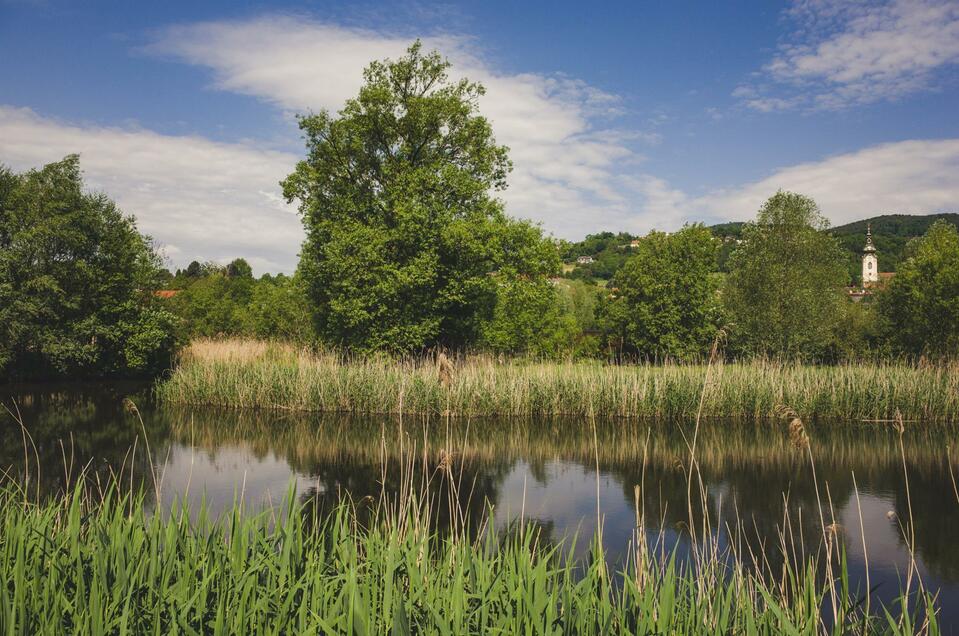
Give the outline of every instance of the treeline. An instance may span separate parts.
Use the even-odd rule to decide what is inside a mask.
[[[230,335],[244,335],[260,338],[274,338],[308,343],[312,335],[311,322],[306,295],[298,278],[281,274],[265,274],[255,279],[250,265],[240,257],[225,266],[214,263],[191,262],[188,267],[173,274],[166,272],[164,289],[157,292],[165,301],[166,306],[179,317],[177,334],[182,342],[197,337],[212,337]]]
[[[0,168],[0,379],[46,376],[126,375],[162,371],[178,345],[198,336],[241,335],[299,341],[359,353],[417,354],[438,349],[561,358],[688,360],[707,356],[718,335],[728,356],[779,356],[825,361],[880,355],[954,355],[959,347],[959,234],[952,224],[940,220],[907,246],[892,283],[857,304],[849,301],[847,256],[811,199],[782,191],[766,202],[754,222],[743,224],[733,242],[698,224],[671,234],[651,233],[626,250],[611,250],[630,235],[602,236],[594,246],[622,258],[605,287],[561,277],[562,257],[575,255],[530,223],[509,217],[495,194],[505,188],[511,166],[506,147],[497,144],[488,121],[477,112],[481,85],[447,78],[448,62],[416,44],[399,60],[372,63],[364,73],[365,85],[335,116],[323,111],[299,119],[308,152],[282,184],[287,200],[298,203],[306,234],[295,276],[255,276],[242,258],[224,266],[195,263],[174,275],[164,271],[151,243],[106,195],[85,192],[76,156],[21,174]]]
[[[874,243],[880,255],[882,270],[888,272],[896,272],[899,264],[905,257],[907,244],[913,239],[925,234],[936,221],[945,221],[959,228],[959,212],[924,215],[910,215],[892,214],[873,217],[827,229],[839,242],[844,251],[849,284],[855,285],[861,283],[861,255],[867,228],[871,228]],[[567,278],[602,284],[611,279],[625,263],[632,250],[631,242],[640,236],[623,232],[615,233],[606,231],[588,235],[579,242],[561,241],[559,245],[564,266],[562,275]],[[716,267],[719,272],[728,272],[729,260],[742,236],[746,222],[728,222],[706,226],[715,237],[722,240]],[[581,257],[589,257],[593,262],[580,263],[576,260]]]

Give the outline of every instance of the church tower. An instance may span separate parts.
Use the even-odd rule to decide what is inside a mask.
[[[878,261],[875,247],[872,240],[871,229],[871,224],[867,226],[866,246],[863,248],[862,263],[862,282],[864,288],[879,281]]]

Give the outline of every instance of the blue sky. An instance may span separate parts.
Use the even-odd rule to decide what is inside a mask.
[[[292,271],[303,232],[294,208],[282,201],[277,184],[303,152],[294,114],[320,108],[335,109],[359,87],[361,68],[372,59],[398,55],[417,36],[450,58],[456,74],[482,81],[489,90],[481,105],[500,141],[511,147],[515,169],[503,198],[510,214],[536,220],[553,235],[571,239],[604,229],[638,232],[679,227],[687,221],[747,220],[776,188],[793,189],[813,196],[834,224],[886,212],[927,213],[959,208],[959,1],[939,0],[741,2],[517,3],[245,2],[157,3],[0,0],[0,162],[21,170],[79,151],[89,185],[110,193],[162,247],[172,267],[194,259],[224,261],[244,255],[258,271]]]

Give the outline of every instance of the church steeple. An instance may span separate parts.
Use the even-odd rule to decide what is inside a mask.
[[[873,243],[871,231],[871,223],[867,225],[867,232],[866,243],[864,249],[863,248],[864,253],[875,252],[876,249]]]
[[[871,224],[867,224],[867,232],[866,243],[863,249],[862,264],[862,279],[863,287],[866,287],[879,281],[878,264],[878,259],[876,253],[876,249],[872,239],[871,228]]]

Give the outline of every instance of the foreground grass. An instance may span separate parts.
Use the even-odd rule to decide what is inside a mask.
[[[456,361],[451,375],[444,379],[431,359],[396,361],[385,358],[345,358],[332,354],[317,354],[280,344],[238,340],[200,340],[187,347],[171,377],[157,387],[160,398],[169,403],[231,407],[367,413],[445,413],[461,415],[655,417],[678,418],[695,417],[703,395],[702,414],[708,417],[729,417],[759,420],[775,416],[784,403],[810,418],[891,420],[899,411],[905,419],[938,422],[959,420],[959,364],[919,365],[896,363],[820,366],[764,361],[715,365],[712,381],[704,388],[706,365],[606,365],[592,362],[541,363],[472,357]]]
[[[705,551],[690,564],[652,557],[644,549],[623,573],[611,573],[596,547],[586,562],[570,562],[563,547],[540,545],[538,533],[528,525],[505,535],[484,531],[476,541],[456,534],[442,538],[429,530],[428,512],[381,513],[364,527],[346,506],[324,519],[315,519],[304,505],[288,501],[279,517],[266,513],[250,518],[237,508],[215,523],[201,511],[195,519],[175,509],[170,515],[149,515],[141,498],[120,496],[113,491],[93,499],[77,490],[63,498],[38,505],[24,502],[19,492],[9,487],[0,489],[0,625],[4,634],[101,634],[148,633],[508,634],[759,633],[937,633],[929,597],[919,596],[910,615],[901,605],[865,614],[860,600],[844,586],[845,577],[817,578],[815,562],[777,578],[759,576],[730,559]]]

